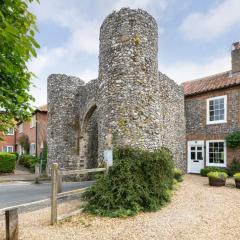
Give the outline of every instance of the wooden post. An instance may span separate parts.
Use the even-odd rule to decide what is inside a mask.
[[[36,164],[35,165],[35,183],[38,184],[39,182],[40,172],[40,168],[38,163]]]
[[[58,193],[61,193],[62,191],[62,186],[63,176],[60,174],[58,174]]]
[[[6,240],[18,240],[18,209],[16,208],[8,210],[5,212],[6,224]]]
[[[58,164],[53,162],[51,171],[52,183],[52,187],[51,204],[51,225],[53,225],[57,223],[57,200],[58,182]]]

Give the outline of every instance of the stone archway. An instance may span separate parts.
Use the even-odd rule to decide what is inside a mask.
[[[94,105],[93,106],[89,108],[83,119],[83,121],[81,125],[79,139],[79,148],[80,164],[80,168],[93,168],[97,167],[98,163],[98,130],[97,111],[97,107],[98,106]]]

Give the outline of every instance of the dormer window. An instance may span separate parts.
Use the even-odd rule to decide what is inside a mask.
[[[222,123],[226,123],[227,121],[227,96],[225,95],[223,96],[215,97],[207,99],[207,124],[213,124]]]

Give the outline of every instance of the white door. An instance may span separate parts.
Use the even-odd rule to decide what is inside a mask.
[[[200,171],[203,167],[204,169],[204,141],[189,141],[188,144],[188,172],[191,173],[200,173]]]

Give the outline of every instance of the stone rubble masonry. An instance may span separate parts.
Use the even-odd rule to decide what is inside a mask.
[[[101,164],[103,160],[103,152],[106,147],[106,137],[110,130],[113,135],[113,145],[129,146],[152,150],[163,146],[169,148],[172,152],[177,166],[185,172],[187,167],[185,152],[186,147],[185,134],[184,97],[182,88],[166,76],[158,71],[158,28],[155,19],[145,11],[139,9],[135,10],[123,7],[119,12],[115,11],[106,18],[101,26],[100,33],[99,74],[98,79],[85,83],[77,78],[58,74],[50,75],[48,79],[48,104],[49,108],[48,135],[48,170],[53,162],[58,162],[63,169],[78,169]]]

